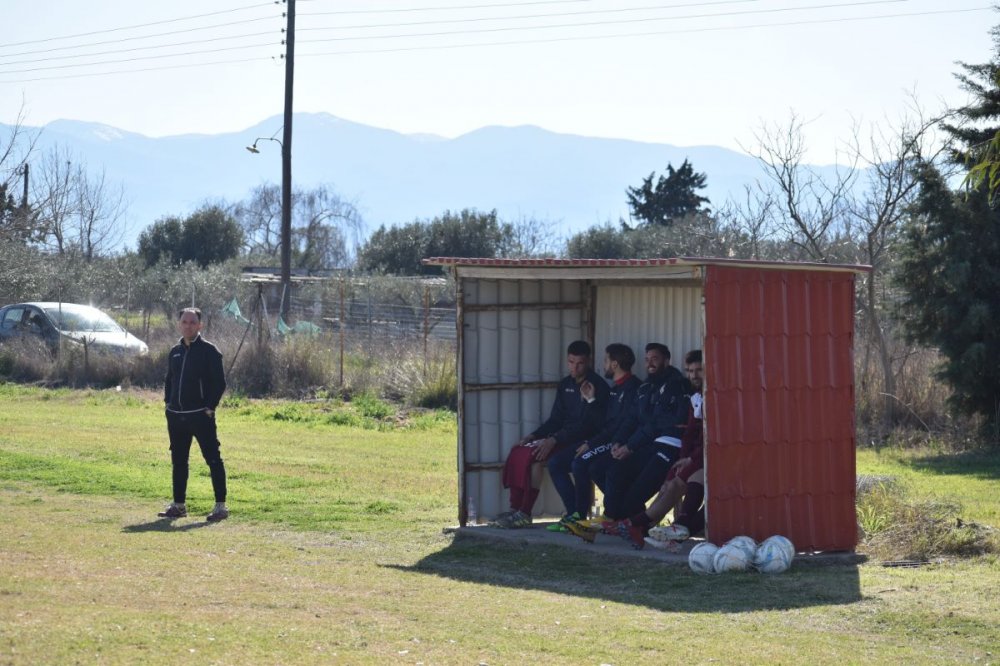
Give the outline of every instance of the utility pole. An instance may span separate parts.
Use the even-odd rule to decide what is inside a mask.
[[[26,161],[17,173],[23,176],[23,183],[22,208],[26,210],[28,203],[29,179],[29,165]]]
[[[286,38],[284,115],[283,138],[281,145],[282,157],[281,280],[282,297],[280,315],[287,324],[291,295],[291,202],[292,178],[291,169],[293,86],[294,72],[295,14],[295,0],[287,0],[287,23]]]

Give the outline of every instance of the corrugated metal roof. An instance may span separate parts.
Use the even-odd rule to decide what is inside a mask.
[[[526,258],[522,259],[504,258],[431,257],[421,260],[424,265],[455,266],[492,266],[517,268],[522,267],[542,267],[546,266],[563,267],[593,267],[597,266],[622,267],[670,266],[684,263],[677,259],[658,258],[654,259],[571,259],[549,258]]]
[[[705,257],[653,258],[645,259],[591,259],[581,258],[573,259],[551,258],[485,258],[463,257],[432,257],[421,260],[424,265],[449,266],[485,266],[510,268],[553,267],[564,268],[568,267],[591,268],[598,267],[625,268],[676,266],[703,266],[716,265],[747,266],[788,270],[799,269],[813,269],[839,271],[869,272],[872,267],[864,265],[769,261]]]
[[[742,533],[759,540],[778,533],[790,538],[798,548],[816,550],[851,550],[856,544],[853,352],[854,275],[816,271],[765,271],[717,265],[707,270],[705,284],[706,483],[709,538],[719,543]]]

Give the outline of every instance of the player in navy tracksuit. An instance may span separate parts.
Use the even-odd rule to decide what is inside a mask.
[[[656,497],[651,504],[625,521],[634,547],[641,548],[647,543],[658,545],[670,540],[682,540],[692,534],[696,534],[704,528],[704,512],[702,505],[704,496],[703,453],[703,431],[704,403],[702,394],[703,380],[702,352],[699,348],[685,354],[685,370],[692,389],[688,419],[683,434],[679,458],[670,469]],[[674,523],[670,526],[658,528],[658,538],[651,540],[646,537],[651,527],[659,523],[671,509],[675,509]],[[677,511],[678,500],[683,498],[683,503]]]
[[[603,492],[605,488],[605,474],[613,459],[610,454],[612,443],[625,440],[630,435],[631,415],[641,381],[631,373],[635,360],[635,355],[631,348],[621,343],[613,343],[606,347],[604,366],[605,377],[612,381],[602,429],[577,447],[572,458],[567,466],[562,458],[551,457],[549,464],[550,475],[557,488],[568,478],[571,470],[573,480],[568,482],[575,488],[575,502],[569,513],[575,513],[582,518],[587,516],[593,500],[593,481]],[[594,397],[595,387],[585,382],[581,387],[582,396],[593,406],[597,403]],[[557,459],[564,464],[556,466]]]
[[[606,405],[609,391],[606,383],[590,367],[591,347],[586,341],[575,341],[567,348],[567,366],[570,374],[560,381],[550,416],[543,424],[517,441],[508,456],[502,478],[503,486],[510,489],[510,511],[497,516],[494,524],[499,527],[523,527],[530,524],[532,509],[538,494],[540,468],[534,463],[544,463],[551,456],[589,437],[601,427],[603,420],[603,409]],[[596,387],[595,402],[592,406],[581,398],[580,387],[586,380]],[[573,502],[575,495],[562,500]]]
[[[688,412],[690,387],[679,370],[669,365],[670,353],[666,345],[651,342],[646,349],[648,379],[640,388],[633,417],[636,428],[628,440],[612,447],[612,455],[616,461],[606,474],[605,515],[615,520],[621,520],[642,509],[645,502],[655,494],[679,452],[680,440]]]

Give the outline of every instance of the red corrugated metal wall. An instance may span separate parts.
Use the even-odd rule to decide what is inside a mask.
[[[852,550],[856,544],[853,352],[854,273],[754,269],[707,266],[705,288],[706,463],[708,538],[718,544],[741,533],[760,540],[774,534],[786,535],[801,550]]]

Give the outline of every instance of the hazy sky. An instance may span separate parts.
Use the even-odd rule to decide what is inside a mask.
[[[343,118],[408,133],[430,133],[452,137],[486,125],[536,125],[560,132],[686,145],[749,146],[762,122],[785,122],[792,112],[809,121],[810,160],[832,162],[838,143],[850,137],[852,123],[899,117],[914,90],[928,113],[967,101],[953,77],[957,60],[978,63],[990,59],[993,49],[989,28],[1000,21],[989,0],[713,0],[514,0],[298,0],[295,111],[325,111]],[[129,0],[1,0],[0,5],[0,122],[12,123],[23,106],[26,124],[36,126],[61,118],[97,121],[150,136],[242,130],[282,111],[284,67],[281,60],[284,4],[246,0],[175,0],[166,3]]]

